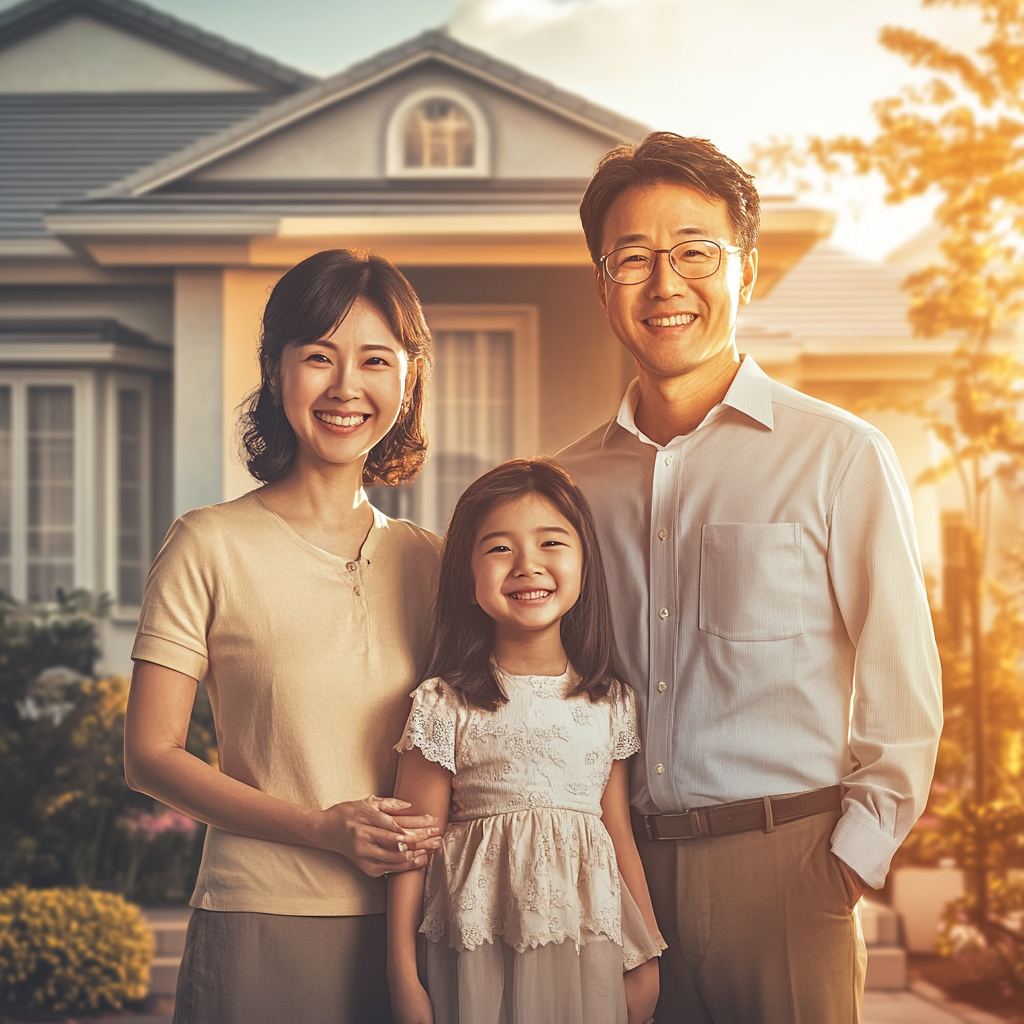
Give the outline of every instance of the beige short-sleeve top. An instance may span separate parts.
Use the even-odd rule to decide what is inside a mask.
[[[206,682],[214,715],[221,771],[282,800],[319,808],[393,790],[397,757],[391,746],[410,712],[409,692],[421,680],[427,656],[427,624],[440,539],[408,522],[392,520],[375,510],[374,522],[357,560],[347,560],[307,543],[252,493],[233,501],[188,512],[173,524],[148,576],[133,655]],[[385,881],[367,877],[342,854],[244,837],[211,827],[208,831],[192,906],[213,910],[315,916],[379,913],[385,911]]]

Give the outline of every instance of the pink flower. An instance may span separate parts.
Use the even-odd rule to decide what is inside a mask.
[[[159,835],[169,832],[175,832],[190,836],[194,836],[198,823],[193,819],[175,810],[168,808],[156,814],[142,813],[129,817],[118,818],[118,826],[131,833],[140,832],[144,834],[146,841],[152,841]]]

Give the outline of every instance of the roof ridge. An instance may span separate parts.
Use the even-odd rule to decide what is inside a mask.
[[[572,117],[613,134],[639,139],[650,131],[649,127],[584,99],[455,39],[442,29],[431,29],[355,64],[330,77],[319,80],[302,91],[286,97],[249,118],[90,195],[94,198],[136,195],[174,179],[176,169],[186,174],[204,165],[206,160],[218,159],[274,130],[343,98],[346,91],[353,93],[393,70],[434,54],[448,59],[455,65],[505,84],[541,104],[560,109],[564,116]],[[28,0],[32,2],[70,2],[66,0]],[[134,0],[101,0],[105,2],[128,3]]]
[[[0,13],[0,48],[11,44],[61,16],[78,12],[88,13],[167,46],[168,45],[191,57],[197,57],[267,87],[292,90],[305,88],[317,81],[315,76],[280,63],[269,57],[135,0],[25,0]]]

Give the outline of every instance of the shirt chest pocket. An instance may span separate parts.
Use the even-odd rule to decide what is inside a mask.
[[[802,599],[802,527],[796,523],[726,523],[703,525],[701,539],[699,626],[701,630],[732,641],[769,641],[790,638],[803,632]]]

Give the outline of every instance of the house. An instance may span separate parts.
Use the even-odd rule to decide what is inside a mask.
[[[576,207],[598,157],[620,140],[638,141],[649,129],[436,32],[429,32],[327,79],[312,78],[130,0],[28,0],[0,15],[0,586],[20,599],[51,601],[57,588],[83,587],[113,597],[113,615],[103,628],[104,667],[125,670],[146,570],[172,518],[191,508],[236,497],[253,486],[237,456],[237,407],[259,378],[256,356],[260,312],[273,283],[293,263],[322,248],[359,244],[384,253],[403,269],[424,303],[437,348],[430,414],[431,459],[413,488],[373,489],[384,510],[440,531],[459,492],[480,472],[503,458],[557,450],[613,413],[633,370],[599,310]],[[757,298],[744,315],[740,337],[766,368],[807,391],[847,404],[869,384],[927,377],[932,349],[910,337],[899,309],[890,303],[877,329],[864,318],[880,273],[895,296],[898,272],[868,264],[852,274],[842,255],[818,245],[831,232],[832,215],[786,198],[765,197]],[[929,454],[921,432],[902,424],[898,448],[913,467]],[[937,498],[924,496],[916,510],[934,550]],[[859,290],[849,307],[829,303],[853,282]],[[832,309],[828,329],[813,318]]]

